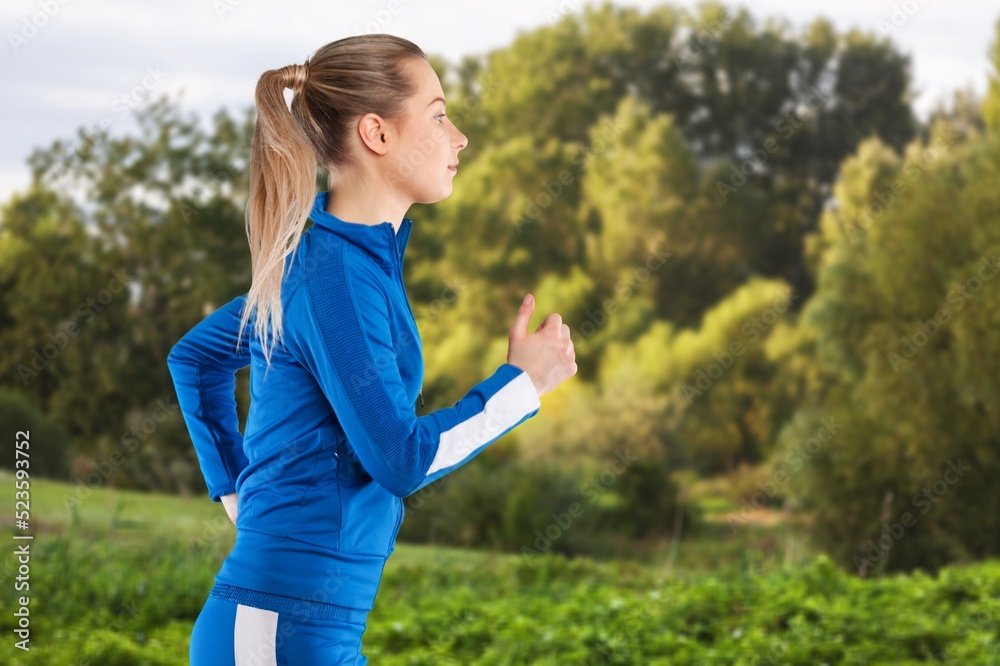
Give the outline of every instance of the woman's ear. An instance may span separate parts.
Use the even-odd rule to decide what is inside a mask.
[[[387,151],[388,144],[386,140],[387,126],[383,119],[375,113],[367,113],[359,121],[358,130],[363,143],[371,150],[381,155]]]

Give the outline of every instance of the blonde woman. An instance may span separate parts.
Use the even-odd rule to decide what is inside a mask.
[[[450,195],[459,155],[468,140],[447,118],[442,85],[422,50],[404,38],[380,34],[349,37],[325,45],[304,63],[264,72],[256,87],[257,120],[251,150],[246,222],[252,262],[251,289],[205,318],[175,344],[167,362],[212,501],[222,502],[237,528],[235,546],[222,565],[191,634],[191,664],[366,664],[361,639],[404,515],[403,498],[470,461],[508,431],[538,413],[541,397],[577,372],[569,328],[552,312],[532,334],[526,328],[535,306],[529,293],[516,313],[509,336],[508,360],[451,406],[417,417],[415,401],[422,400],[423,365],[420,339],[403,281],[403,261],[413,221],[404,216],[413,203],[434,203]],[[236,370],[249,365],[251,403],[244,435],[239,432],[234,395]],[[329,170],[329,192],[313,192],[319,164]],[[285,88],[293,89],[290,112],[282,94]]]

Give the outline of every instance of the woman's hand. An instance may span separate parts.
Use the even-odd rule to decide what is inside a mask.
[[[576,374],[575,352],[568,325],[562,323],[561,316],[557,313],[550,313],[538,327],[535,333],[528,333],[527,325],[534,310],[534,297],[529,293],[520,307],[509,335],[509,345],[507,362],[520,368],[528,374],[540,396],[554,389],[561,383]]]
[[[238,497],[237,493],[231,493],[220,497],[220,499],[225,508],[228,515],[235,526],[238,513]]]

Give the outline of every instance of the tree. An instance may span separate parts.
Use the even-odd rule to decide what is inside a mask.
[[[845,565],[862,573],[916,567],[934,568],[952,560],[988,557],[1000,553],[1000,519],[980,509],[1000,501],[994,478],[1000,470],[1000,374],[1000,338],[993,333],[1000,316],[1000,198],[992,184],[1000,166],[1000,144],[995,135],[985,142],[975,135],[963,142],[944,121],[931,128],[931,142],[912,142],[900,156],[876,138],[863,143],[855,156],[845,162],[836,191],[838,206],[825,213],[815,249],[818,259],[818,289],[800,319],[823,381],[812,384],[794,420],[781,434],[785,452],[801,464],[790,481],[806,508],[815,514],[815,537]],[[839,421],[843,428],[825,439],[816,437],[821,418]],[[812,439],[807,457],[801,448]]]
[[[195,465],[188,465],[190,479],[177,477],[175,459],[195,460],[175,403],[165,359],[172,344],[208,312],[249,287],[249,261],[241,208],[246,192],[245,163],[253,124],[218,113],[210,134],[200,130],[195,118],[184,119],[166,97],[136,111],[139,134],[119,137],[97,130],[80,130],[75,141],[56,141],[47,149],[36,150],[29,160],[33,182],[27,193],[15,196],[4,209],[0,282],[9,286],[0,297],[3,385],[26,394],[53,420],[63,425],[73,441],[74,452],[105,461],[117,451],[129,461],[144,459],[143,464],[117,466],[111,483],[168,489],[199,482]],[[45,366],[24,380],[18,369],[29,365],[35,349],[52,348]],[[65,193],[71,191],[83,202],[78,205]]]
[[[898,150],[915,135],[916,123],[909,106],[909,62],[888,40],[854,30],[841,37],[827,21],[817,20],[801,35],[794,35],[787,24],[771,21],[760,27],[746,10],[731,11],[720,3],[702,3],[694,14],[663,5],[646,12],[605,3],[576,13],[552,14],[551,25],[521,33],[511,45],[459,64],[453,100],[471,144],[463,153],[462,188],[513,202],[500,211],[488,205],[485,217],[492,248],[496,230],[512,228],[492,221],[509,219],[516,200],[523,215],[533,201],[540,212],[515,240],[499,240],[496,255],[517,266],[511,280],[533,275],[539,265],[564,275],[577,249],[563,246],[594,230],[591,205],[571,222],[565,213],[578,195],[577,181],[565,187],[557,204],[537,207],[537,197],[545,201],[545,187],[565,171],[578,179],[580,152],[601,154],[594,136],[603,119],[617,117],[624,99],[643,103],[651,118],[668,117],[676,137],[650,147],[619,140],[618,167],[633,153],[675,149],[680,139],[704,183],[697,206],[674,213],[703,229],[720,230],[725,249],[715,249],[710,265],[727,264],[734,271],[680,305],[669,288],[657,297],[659,312],[690,325],[722,294],[755,273],[784,279],[806,298],[812,289],[802,250],[804,237],[815,227],[841,160],[863,139],[874,134]],[[457,233],[466,231],[471,210],[456,221],[447,203],[440,210],[418,211],[427,224],[451,232],[446,238],[417,238],[415,255],[439,257],[452,245],[459,256],[471,254]],[[649,192],[642,197],[657,211],[670,204]],[[704,255],[686,268],[691,274],[708,270]],[[490,158],[491,168],[472,171],[479,158]],[[677,165],[671,152],[662,156],[670,168]],[[530,283],[519,281],[515,291],[523,291]],[[488,173],[482,185],[471,183]],[[443,270],[459,270],[452,261]],[[512,149],[524,156],[513,160]]]

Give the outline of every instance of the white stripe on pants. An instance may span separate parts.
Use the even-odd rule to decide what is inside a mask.
[[[278,616],[277,612],[239,604],[237,609],[234,632],[235,666],[276,666],[276,635]]]

